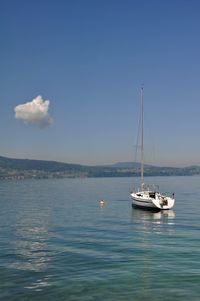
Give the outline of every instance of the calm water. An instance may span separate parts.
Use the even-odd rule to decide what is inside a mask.
[[[173,211],[154,213],[131,208],[131,202],[129,198],[129,191],[131,187],[131,178],[70,179],[50,180],[0,181],[0,300],[11,301],[37,300],[46,301],[56,300],[77,301],[133,301],[200,300],[200,177],[163,177],[161,178],[149,178],[149,183],[155,182],[161,186],[163,191],[171,190],[176,196],[176,204]],[[107,201],[103,208],[99,207],[98,200],[103,198]]]

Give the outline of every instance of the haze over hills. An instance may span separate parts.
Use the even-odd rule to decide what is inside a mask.
[[[101,166],[89,166],[77,164],[72,164],[53,161],[38,160],[22,159],[17,159],[4,157],[0,156],[0,179],[15,179],[38,178],[64,178],[87,177],[113,177],[136,176],[140,176],[140,164],[131,162],[121,162],[109,165]],[[171,167],[160,167],[146,164],[145,167],[145,176],[171,176],[182,175],[180,176],[189,175],[200,175],[200,166],[193,166],[181,168]]]

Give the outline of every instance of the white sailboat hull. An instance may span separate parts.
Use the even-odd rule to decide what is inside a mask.
[[[171,209],[174,205],[175,199],[168,196],[162,195],[162,194],[158,192],[146,191],[141,191],[136,193],[134,192],[131,193],[132,203],[133,206],[142,207],[142,208],[151,209],[167,210]]]

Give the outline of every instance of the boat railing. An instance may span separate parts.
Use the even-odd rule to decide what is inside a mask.
[[[154,185],[152,185],[144,184],[141,189],[141,187],[132,187],[134,188],[130,190],[130,193],[134,193],[135,191],[135,193],[140,191],[153,192],[158,192],[159,190],[159,186],[157,185],[152,184]]]
[[[165,192],[163,193],[162,191],[162,195],[165,197],[169,197],[173,199],[175,198],[175,194],[171,192],[169,193],[170,192]]]
[[[144,184],[143,189],[146,191],[150,191],[148,192],[152,191],[155,192],[159,191],[159,186],[158,185],[150,184],[152,185],[146,184]]]
[[[152,184],[154,185],[143,184],[145,185],[143,186],[145,191],[150,192],[159,192],[159,186],[157,185]],[[161,194],[165,197],[169,197],[174,199],[175,198],[175,194],[171,192],[170,193],[168,192],[161,192]]]

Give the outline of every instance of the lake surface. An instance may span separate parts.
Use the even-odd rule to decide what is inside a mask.
[[[170,191],[175,193],[176,203],[173,210],[155,213],[132,208],[129,196],[133,180],[137,183],[138,179],[124,178],[67,179],[8,181],[0,181],[0,300],[13,301],[35,300],[40,301],[64,301],[149,301],[200,300],[200,177],[157,177],[147,179],[149,183],[158,183],[162,191]],[[105,206],[100,207],[98,202],[101,198],[105,200]]]

